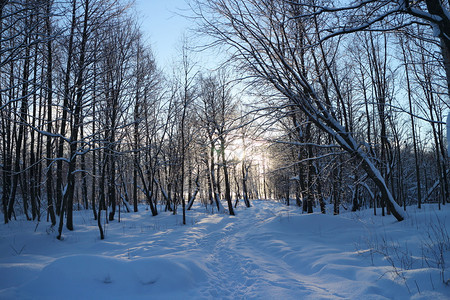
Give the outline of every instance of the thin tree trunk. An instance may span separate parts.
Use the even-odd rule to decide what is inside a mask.
[[[246,168],[245,163],[245,161],[242,162],[242,166],[241,168],[243,180],[242,179],[243,195],[243,199],[246,206],[247,207],[251,207],[248,195],[248,189],[247,185],[248,175],[248,168]]]
[[[89,209],[88,194],[87,179],[87,175],[86,173],[87,171],[85,159],[85,155],[82,155],[80,159],[80,170],[82,171],[81,176],[82,176],[81,181],[81,187],[82,201],[84,208],[85,209]],[[80,128],[80,137],[82,141],[84,138],[84,127],[81,123]],[[81,120],[82,124],[83,120]]]
[[[214,198],[218,211],[221,212],[223,211],[223,208],[220,202],[220,197],[217,188],[216,178],[215,175],[215,170],[214,149],[214,143],[212,139],[212,136],[210,136],[210,142],[211,146],[210,151],[210,173],[211,181],[212,191],[214,195]]]
[[[83,93],[84,74],[86,51],[86,47],[88,34],[87,30],[89,11],[89,1],[84,2],[84,14],[82,38],[80,48],[79,68],[75,85],[76,89],[75,101],[75,105],[72,117],[73,120],[71,126],[70,145],[68,169],[67,180],[66,186],[64,190],[62,202],[62,208],[67,207],[67,219],[66,226],[68,230],[73,230],[73,203],[75,187],[75,171],[77,160],[78,136],[82,121]],[[60,222],[58,230],[58,239],[61,239],[64,214],[64,210],[61,210],[60,217]]]
[[[52,139],[49,134],[46,138],[46,165],[47,169],[46,176],[47,202],[47,210],[51,220],[52,226],[56,225],[56,218],[54,209],[53,198],[53,183],[52,160],[53,154]],[[53,111],[52,107],[53,93],[53,53],[52,40],[53,39],[49,38],[47,42],[47,132],[52,133],[52,129]],[[51,38],[52,32],[50,21],[50,16],[52,4],[52,1],[48,1],[46,8],[46,14],[45,19],[47,35]]]
[[[421,181],[420,172],[418,153],[417,145],[415,119],[413,113],[412,98],[412,94],[410,82],[408,64],[406,54],[405,45],[402,40],[400,43],[402,47],[404,62],[405,71],[407,87],[409,110],[411,121],[412,136],[413,140],[413,144],[415,163],[416,178],[417,192],[418,208],[421,209],[422,203]]]
[[[223,136],[220,137],[221,149],[222,160],[225,186],[225,196],[228,206],[230,216],[231,215],[235,215],[232,203],[231,195],[231,191],[229,178],[228,169],[227,163],[225,155],[225,140]]]
[[[101,213],[97,214],[96,209],[97,184],[96,172],[97,160],[96,137],[97,139],[96,128],[96,122],[95,117],[92,120],[93,142],[92,149],[93,147],[92,154],[92,175],[91,198],[91,203],[93,215],[95,221]],[[92,111],[92,115],[96,117],[96,107],[97,103],[96,99],[97,81],[97,61],[96,52],[94,52],[93,76],[93,88]],[[102,236],[101,222],[99,227]],[[95,41],[95,46],[97,45],[97,41]]]
[[[22,145],[25,149],[25,124],[27,124],[28,108],[28,89],[29,85],[28,81],[30,70],[30,46],[28,46],[30,39],[30,35],[31,34],[27,33],[24,40],[24,44],[26,45],[22,79],[23,81],[22,87],[20,115],[20,125],[19,125],[17,142],[15,154],[16,154],[14,166],[14,173],[12,177],[12,183],[10,197],[8,203],[8,217],[10,221],[13,215],[18,182],[19,182],[20,170],[20,166],[21,158],[24,163],[27,157],[21,157]],[[27,214],[26,203],[24,198],[24,204],[25,214]]]
[[[198,193],[200,189],[200,185],[199,181],[200,177],[198,172],[196,179],[195,180],[196,187],[193,194],[192,194],[187,206],[187,210],[190,210],[192,207]]]
[[[434,26],[438,26],[440,32],[439,37],[440,43],[441,53],[443,60],[444,65],[444,69],[446,73],[447,85],[449,96],[450,94],[450,18],[445,11],[444,3],[443,5],[440,0],[426,0],[427,9],[430,14],[441,17],[440,21],[434,24]]]
[[[68,44],[67,61],[65,72],[64,86],[62,115],[61,119],[60,132],[61,138],[59,139],[58,143],[57,158],[64,158],[64,145],[65,141],[62,137],[64,137],[66,133],[66,129],[67,117],[69,108],[70,94],[70,76],[72,69],[73,47],[76,23],[76,6],[77,1],[73,0],[71,26]],[[63,163],[61,159],[57,160],[56,181],[56,211],[60,216],[63,194]]]

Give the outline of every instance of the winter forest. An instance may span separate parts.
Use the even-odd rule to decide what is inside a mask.
[[[107,298],[183,298],[356,299],[366,296],[376,299],[422,299],[450,297],[450,171],[446,124],[450,101],[450,0],[341,0],[190,0],[183,14],[192,25],[171,66],[159,65],[142,30],[134,2],[126,0],[0,0],[0,195],[2,203],[0,237],[0,299],[57,299],[82,285],[89,289],[66,299]],[[201,59],[215,57],[213,67]]]

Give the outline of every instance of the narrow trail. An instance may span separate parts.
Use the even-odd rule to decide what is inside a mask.
[[[319,293],[323,296],[327,294],[334,299],[346,298],[335,294],[316,284],[313,279],[301,274],[299,270],[291,266],[280,257],[275,256],[266,249],[260,247],[257,243],[253,243],[254,227],[263,224],[265,220],[275,217],[273,211],[257,211],[257,217],[247,218],[244,213],[226,222],[211,225],[216,228],[198,241],[197,245],[210,255],[203,258],[205,268],[208,272],[208,280],[201,285],[200,292],[204,298],[240,299],[264,297],[269,299],[296,298],[300,295],[304,298],[313,297]],[[272,287],[270,294],[261,295],[260,291],[267,286]]]

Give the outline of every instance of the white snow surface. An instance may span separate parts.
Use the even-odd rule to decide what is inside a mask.
[[[143,205],[138,213],[122,213],[120,223],[116,220],[105,225],[106,239],[100,240],[97,226],[90,211],[74,211],[75,231],[64,230],[62,242],[56,239],[57,231],[45,222],[18,220],[0,226],[0,299],[450,299],[450,286],[442,282],[450,279],[450,241],[437,241],[437,245],[444,245],[443,257],[448,267],[440,267],[425,246],[431,244],[433,232],[450,232],[450,205],[439,211],[436,205],[426,205],[420,210],[409,207],[405,222],[397,222],[393,216],[373,216],[373,210],[338,215],[302,214],[301,209],[295,206],[288,207],[278,202],[258,200],[252,202],[252,207],[246,208],[242,205],[236,209],[236,216],[212,213],[196,204],[187,214],[187,225],[181,225],[182,216],[164,212],[153,218]],[[430,257],[424,260],[424,253],[428,253]]]

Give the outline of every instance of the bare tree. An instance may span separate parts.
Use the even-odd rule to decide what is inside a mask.
[[[384,179],[372,160],[367,154],[363,146],[338,120],[334,112],[335,106],[329,101],[318,94],[308,78],[303,75],[302,64],[295,55],[298,50],[298,44],[291,44],[293,41],[284,29],[290,21],[286,19],[286,9],[287,3],[283,1],[274,1],[268,2],[255,0],[242,2],[236,0],[230,1],[218,0],[205,3],[198,3],[196,11],[204,22],[203,30],[215,39],[218,44],[225,44],[235,49],[233,57],[247,73],[252,75],[256,82],[267,87],[274,88],[300,110],[320,129],[333,136],[338,144],[356,159],[360,161],[361,165],[378,188],[389,209],[399,222],[404,219],[402,212],[392,195]],[[315,13],[315,6],[311,6],[312,20],[317,17]],[[310,44],[315,45],[317,41],[311,40]],[[320,42],[320,35],[315,34]],[[304,22],[308,21],[305,17]]]
[[[326,33],[321,40],[322,41],[346,34],[363,31],[379,31],[384,32],[395,31],[417,25],[422,26],[433,32],[441,51],[442,59],[442,66],[446,73],[448,93],[450,93],[450,3],[440,0],[430,0],[418,1],[402,0],[388,1],[366,0],[339,6],[327,6],[324,0],[316,3],[311,1],[295,1],[295,4],[305,8],[302,12],[295,17],[300,19],[325,15],[331,19],[321,30]],[[416,38],[420,38],[419,34]]]
[[[28,192],[29,180],[35,181],[37,176],[35,161],[36,157],[35,147],[30,156],[28,150],[29,140],[34,140],[35,135],[31,134],[32,139],[27,139],[31,124],[36,125],[37,103],[38,99],[36,94],[42,91],[41,87],[43,82],[38,80],[39,74],[38,64],[40,59],[40,48],[43,42],[41,35],[43,29],[38,19],[45,15],[44,3],[29,0],[27,1],[1,1],[0,6],[0,62],[1,74],[0,83],[2,92],[0,98],[0,105],[2,140],[2,175],[3,179],[2,192],[2,201],[5,223],[15,215],[15,207],[17,195],[21,186],[23,202],[23,212],[29,219],[28,210],[31,193],[31,205],[33,218],[39,217],[35,185]],[[30,160],[33,164],[28,168]],[[35,146],[35,142],[31,146]]]
[[[220,183],[215,172],[215,156],[217,151],[217,158],[221,161],[220,165],[223,171],[225,187],[225,198],[227,202],[230,215],[234,215],[234,212],[231,197],[231,185],[229,171],[228,160],[225,151],[228,145],[228,140],[230,137],[230,133],[233,128],[234,116],[236,113],[236,108],[231,91],[230,82],[227,80],[226,73],[219,73],[217,77],[207,77],[201,78],[201,91],[199,96],[203,110],[201,118],[204,122],[209,142],[210,150],[210,170],[211,182],[218,210],[220,210],[219,200],[220,194],[218,187]]]

